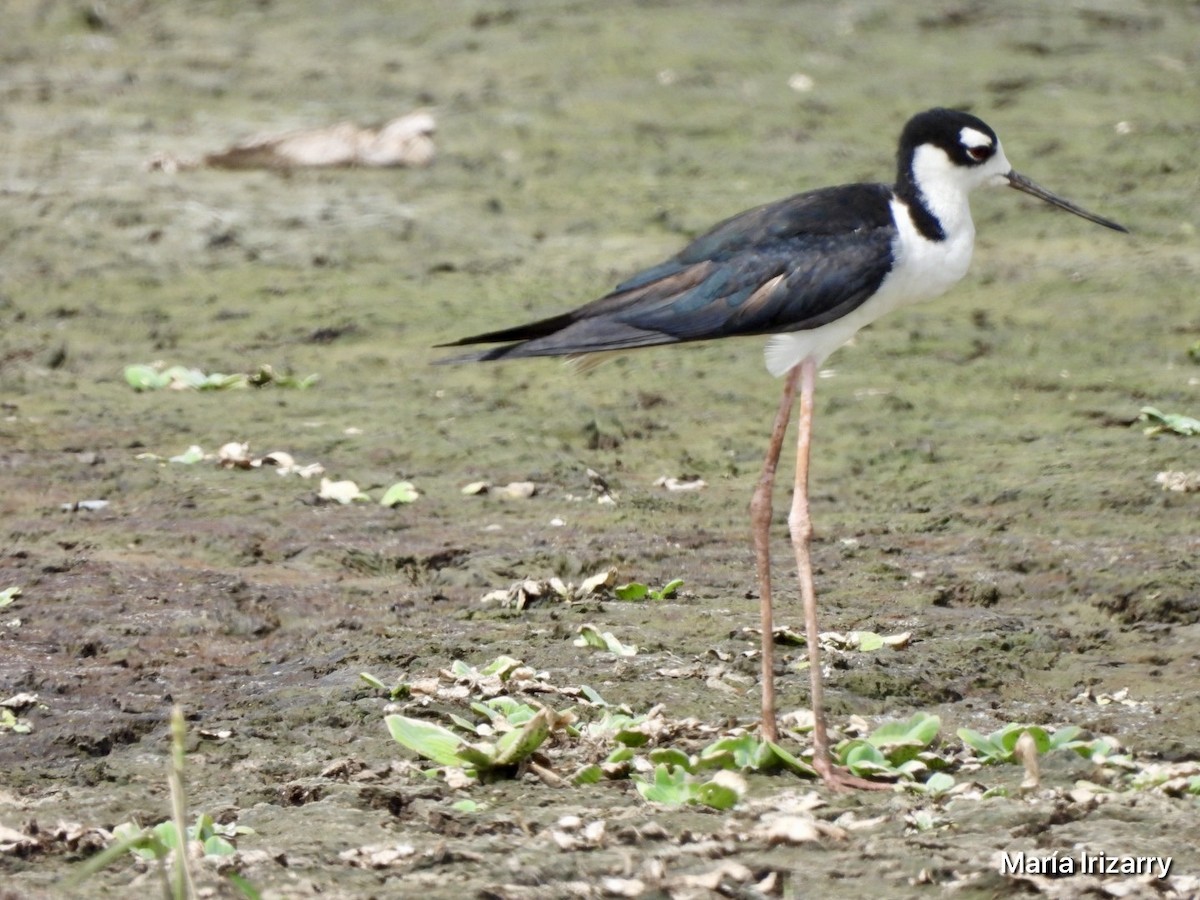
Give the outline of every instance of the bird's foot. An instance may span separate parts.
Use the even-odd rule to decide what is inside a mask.
[[[822,779],[826,786],[835,791],[852,790],[891,790],[895,785],[891,782],[880,782],[868,780],[852,774],[844,768],[833,765],[828,759],[822,760],[814,759],[813,766]]]

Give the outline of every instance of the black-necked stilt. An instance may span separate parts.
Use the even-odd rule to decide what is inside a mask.
[[[975,233],[968,202],[969,191],[986,184],[1009,185],[1095,223],[1124,232],[1121,225],[1091,213],[1033,183],[1013,170],[993,129],[972,114],[939,108],[915,115],[900,135],[896,184],[853,184],[814,190],[748,210],[715,226],[667,261],[636,274],[607,295],[572,311],[524,325],[465,338],[444,346],[508,342],[503,346],[441,361],[458,362],[583,354],[744,335],[772,334],[765,349],[769,373],[786,378],[764,465],[750,504],[762,618],[762,734],[776,740],[769,540],[773,481],[796,390],[800,390],[800,419],[793,499],[788,521],[803,597],[814,720],[814,766],[830,786],[875,787],[835,767],[831,762],[823,705],[816,601],[809,551],[812,534],[807,489],[814,387],[819,364],[860,329],[896,307],[940,295],[965,275],[972,253]]]

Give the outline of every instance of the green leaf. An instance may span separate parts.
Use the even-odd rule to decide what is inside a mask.
[[[126,382],[137,391],[156,390],[166,387],[170,382],[170,377],[160,372],[155,367],[142,364],[128,365],[123,372]]]
[[[649,742],[649,737],[645,732],[640,730],[635,727],[618,729],[613,735],[613,740],[627,747],[635,748],[643,746]]]
[[[572,784],[579,786],[596,784],[603,780],[604,775],[603,770],[599,764],[591,764],[578,769],[571,779]]]
[[[8,708],[0,707],[0,731],[11,731],[15,733],[29,733],[32,728]]]
[[[923,748],[929,745],[936,737],[940,729],[941,720],[938,716],[917,712],[906,721],[884,723],[866,738],[873,745],[887,753],[894,748],[901,747]]]
[[[1013,761],[1015,747],[1022,734],[1028,733],[1033,740],[1039,754],[1044,754],[1055,746],[1049,733],[1040,726],[1012,723],[986,736],[965,728],[958,729],[957,735],[986,762],[995,763],[1007,763]],[[1063,748],[1075,749],[1064,739]],[[1067,734],[1072,738],[1077,732]]]
[[[118,842],[115,846],[120,849],[121,853],[128,852],[147,860],[161,859],[168,855],[171,848],[164,844],[156,830],[152,828],[142,828],[129,821],[114,828],[113,833]]]
[[[411,503],[418,499],[420,495],[411,482],[403,481],[394,484],[387,489],[380,501],[381,505],[391,508],[398,505]]]
[[[578,647],[590,647],[606,651],[619,656],[635,656],[638,648],[634,645],[624,645],[610,632],[604,632],[602,635],[594,625],[585,624],[578,627],[579,637],[572,643]]]
[[[474,743],[465,742],[458,748],[457,755],[458,759],[457,766],[469,767],[479,770],[487,770],[496,766],[497,747],[487,740]]]
[[[463,760],[459,754],[466,745],[462,738],[440,725],[395,714],[385,716],[385,722],[394,740],[423,757],[444,766],[462,766]]]
[[[617,764],[629,761],[635,757],[634,748],[624,745],[613,750],[604,761],[610,764]]]
[[[884,646],[883,637],[875,632],[860,631],[851,633],[857,637],[858,649],[863,652],[870,652],[879,649]]]
[[[173,820],[167,820],[153,827],[152,830],[162,844],[170,850],[177,849],[180,843],[178,831]]]
[[[677,578],[670,581],[659,590],[652,593],[653,598],[657,600],[663,600],[671,598],[682,587],[685,582],[682,578]]]
[[[649,594],[650,590],[646,584],[632,582],[627,584],[614,587],[613,592],[618,599],[624,601],[638,601],[644,599]]]
[[[957,729],[956,734],[966,745],[988,761],[1000,761],[1004,756],[1004,749],[993,742],[991,738],[966,727]]]
[[[950,790],[955,784],[954,778],[945,773],[939,772],[931,775],[924,783],[925,792],[933,796],[938,796]]]
[[[222,390],[232,388],[245,388],[249,382],[248,376],[243,374],[228,374],[214,373],[203,377],[195,387],[199,390]]]
[[[1080,727],[1071,725],[1057,729],[1050,737],[1050,750],[1069,749],[1074,749],[1073,745],[1077,742],[1077,736],[1083,731]]]
[[[519,724],[527,721],[537,712],[536,708],[507,696],[502,695],[488,699],[478,705],[485,709],[497,712],[514,724]],[[488,713],[489,717],[494,719],[495,717],[492,713]]]
[[[676,748],[670,747],[652,749],[648,755],[650,760],[656,765],[663,765],[677,767],[688,772],[695,772],[689,755]]]
[[[458,812],[471,813],[479,812],[480,806],[476,801],[468,798],[464,798],[451,804],[451,808]]]
[[[653,782],[647,781],[644,777],[637,775],[633,776],[636,788],[643,798],[649,802],[672,806],[681,806],[688,802],[691,794],[687,782],[687,773],[682,769],[662,765],[655,768]]]
[[[1048,733],[1042,728],[1038,726],[1030,726],[1015,724],[1003,728],[998,742],[1003,748],[1011,759],[1016,745],[1022,734],[1027,733],[1033,738],[1038,753],[1042,754],[1048,751],[1050,746],[1050,739]]]
[[[578,630],[580,637],[573,641],[573,645],[581,647],[590,647],[603,650],[608,648],[598,629],[594,626],[585,624],[580,626]]]
[[[740,798],[740,793],[727,785],[710,781],[694,787],[691,793],[694,800],[711,808],[719,810],[727,810],[736,805]]]
[[[205,457],[204,451],[198,445],[192,445],[182,454],[169,458],[169,462],[191,465],[203,461]]]
[[[204,852],[206,856],[227,856],[236,853],[236,848],[227,839],[219,835],[213,834],[203,840]]]
[[[480,671],[482,675],[497,675],[502,681],[506,681],[513,671],[525,664],[522,661],[511,657],[502,655],[491,662]]]
[[[453,713],[448,713],[448,716],[453,723],[462,730],[471,734],[478,734],[477,726],[472,722],[464,718]]]
[[[1146,435],[1154,435],[1165,432],[1169,432],[1186,436],[1200,435],[1200,420],[1181,414],[1164,413],[1153,407],[1148,406],[1141,408],[1138,422],[1145,426],[1143,430]]]
[[[497,743],[496,765],[512,765],[529,757],[549,736],[551,729],[551,714],[549,709],[543,708],[519,729],[509,732],[501,737]]]
[[[12,586],[0,592],[0,608],[6,607],[12,604],[16,598],[20,596],[23,589],[19,586]]]
[[[868,741],[864,740],[852,740],[846,742],[838,748],[839,759],[852,773],[858,775],[891,774],[894,769],[882,752]]]
[[[741,735],[723,738],[706,747],[700,751],[699,758],[702,768],[718,768],[737,769],[745,771],[758,769],[762,767],[761,751],[764,745],[749,733]],[[768,763],[775,761],[773,754],[767,753]]]
[[[390,692],[389,688],[377,678],[369,673],[363,672],[359,674],[359,678],[369,686],[377,690],[386,692]]]
[[[589,703],[597,706],[604,707],[610,706],[597,691],[587,685],[581,685],[580,690]]]
[[[775,742],[765,741],[766,745],[778,760],[787,768],[796,774],[812,778],[818,777],[816,770],[793,755]]]

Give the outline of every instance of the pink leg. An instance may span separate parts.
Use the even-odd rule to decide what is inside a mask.
[[[750,506],[761,614],[761,674],[762,708],[761,731],[764,740],[778,741],[775,704],[773,620],[769,546],[773,483],[796,392],[800,371],[798,367],[791,370],[786,377],[783,394],[775,419],[766,457]]]
[[[808,478],[816,373],[816,364],[811,360],[806,360],[793,370],[790,379],[799,371],[800,391],[797,457],[792,504],[789,515],[789,528],[796,559],[804,610],[810,676],[811,704],[814,719],[813,742],[813,766],[828,785],[833,788],[890,789],[891,785],[858,778],[833,765],[830,750],[823,699],[823,682],[815,588],[811,564],[810,547],[813,534],[808,498]]]

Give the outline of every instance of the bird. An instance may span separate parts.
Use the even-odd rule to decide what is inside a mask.
[[[1046,189],[1013,169],[995,131],[973,113],[938,107],[911,116],[900,133],[895,184],[854,183],[811,190],[746,210],[716,224],[667,260],[632,275],[607,294],[573,310],[520,325],[462,338],[439,346],[501,345],[437,360],[446,364],[551,356],[584,357],[590,354],[732,337],[766,335],[765,362],[769,374],[783,378],[783,392],[775,415],[764,462],[751,498],[750,513],[761,621],[761,736],[778,742],[774,673],[774,620],[769,550],[773,484],[789,421],[799,391],[796,461],[788,526],[802,596],[810,680],[813,770],[833,789],[868,789],[887,786],[855,776],[833,762],[825,714],[816,595],[810,552],[813,530],[807,493],[816,377],[821,364],[860,329],[894,309],[941,295],[967,274],[976,234],[967,196],[978,187],[1004,184],[1091,222],[1122,233],[1126,227],[1088,211]]]

